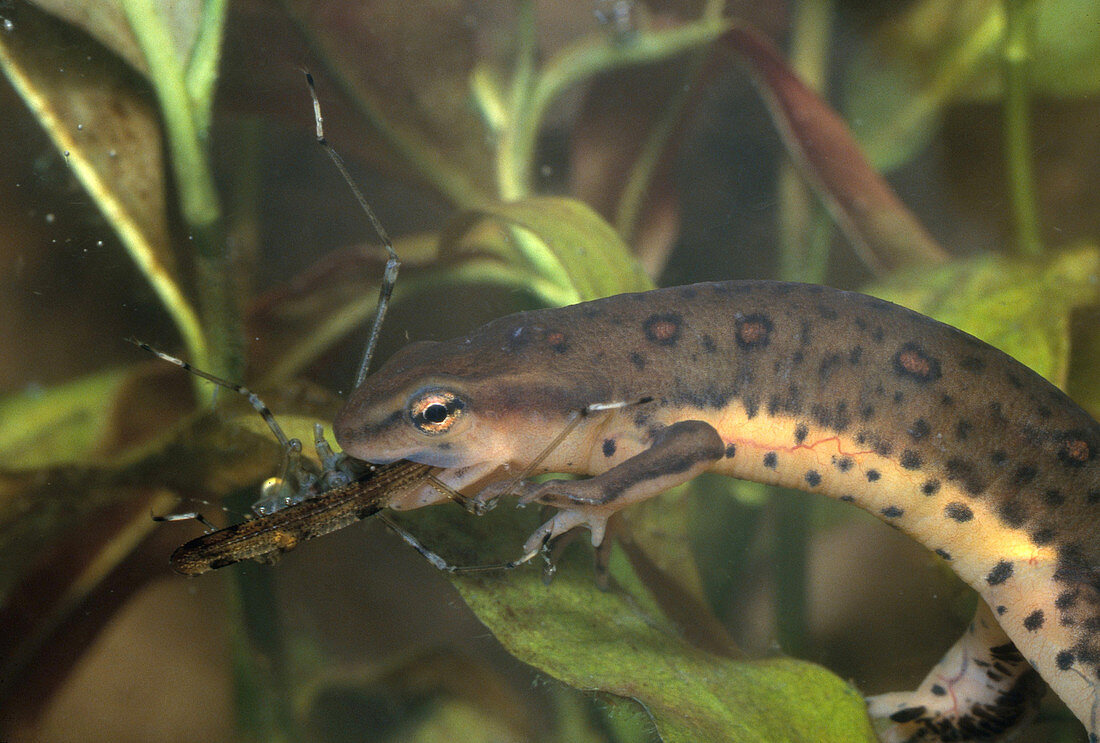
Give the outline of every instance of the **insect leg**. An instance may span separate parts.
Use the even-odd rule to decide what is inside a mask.
[[[439,570],[450,573],[461,573],[484,572],[515,569],[531,561],[536,557],[541,555],[546,562],[546,572],[552,575],[554,568],[548,554],[548,539],[515,560],[507,562],[494,564],[473,566],[456,566],[449,563],[443,558],[426,547],[414,536],[382,512],[378,517],[388,528],[400,537],[430,563]]]
[[[323,120],[320,104],[312,75],[306,71],[306,80],[313,103],[317,141],[324,148],[347,183],[388,253],[388,257],[379,291],[379,296],[372,328],[356,378],[354,387],[358,387],[367,376],[398,274],[400,262],[391,240],[386,231],[352,178],[342,158],[328,142],[323,134]]]

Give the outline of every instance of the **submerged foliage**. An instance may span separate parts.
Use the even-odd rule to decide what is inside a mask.
[[[1083,231],[1072,246],[1042,244],[1030,172],[1017,147],[1008,156],[1014,247],[968,255],[942,247],[875,170],[910,164],[960,101],[1004,101],[1006,140],[1019,143],[1032,93],[1095,98],[1100,49],[1065,29],[1067,14],[1087,12],[1073,1],[913,3],[904,15],[878,20],[869,45],[845,65],[846,110],[860,137],[810,84],[828,64],[805,49],[828,49],[832,4],[794,3],[794,16],[819,19],[796,34],[789,64],[764,35],[710,1],[695,9],[610,3],[604,23],[564,13],[567,41],[552,41],[532,1],[474,12],[463,2],[341,4],[288,0],[279,9],[196,0],[163,6],[144,0],[79,3],[45,0],[20,6],[0,39],[0,66],[125,251],[197,365],[254,384],[304,441],[334,412],[334,394],[295,382],[338,352],[373,313],[382,252],[371,247],[332,252],[280,286],[252,297],[264,261],[254,228],[263,200],[245,174],[258,164],[244,156],[256,128],[292,121],[307,142],[313,122],[293,61],[308,60],[322,86],[330,140],[353,157],[444,202],[446,217],[395,242],[404,263],[386,343],[392,348],[410,327],[446,337],[483,318],[467,297],[496,297],[497,310],[559,305],[653,287],[677,251],[705,263],[675,237],[689,217],[674,166],[704,98],[733,62],[749,72],[802,179],[779,184],[784,251],[810,245],[818,257],[753,255],[757,263],[782,265],[779,278],[870,285],[870,291],[957,325],[1006,350],[1065,388],[1095,414],[1100,410],[1100,384],[1081,369],[1100,356],[1097,235]],[[498,668],[435,650],[333,668],[333,654],[305,629],[280,627],[270,571],[239,570],[229,603],[238,728],[242,739],[340,738],[363,710],[395,707],[394,719],[372,719],[375,739],[429,741],[462,729],[464,740],[613,741],[873,741],[858,691],[820,666],[788,657],[745,660],[716,616],[729,610],[717,598],[751,582],[757,529],[785,508],[750,484],[710,483],[665,496],[626,514],[625,548],[614,552],[612,591],[597,590],[585,554],[572,550],[549,587],[534,570],[452,579],[463,600],[512,656],[590,697],[557,688],[545,701],[546,730],[515,711],[527,704]],[[277,471],[280,453],[246,404],[221,398],[215,411],[176,369],[139,360],[45,387],[29,387],[0,399],[0,702],[13,729],[34,722],[90,638],[143,583],[166,572],[165,558],[181,532],[155,525],[148,517],[190,498],[247,502],[261,480]],[[442,510],[405,517],[409,529],[455,562],[476,564],[511,558],[532,525],[532,512],[482,517]],[[806,527],[780,534],[776,630],[789,651],[805,642]],[[1029,85],[1000,84],[1004,39],[1022,22],[1025,59],[1043,52]],[[719,493],[731,511],[721,544],[695,560],[707,530],[694,523],[690,509]],[[548,151],[572,95],[571,161],[560,179]],[[239,152],[216,159],[210,142],[219,131]],[[861,266],[846,277],[832,267],[854,254]],[[851,247],[829,251],[834,224]],[[1082,71],[1069,86],[1058,83],[1069,65]]]

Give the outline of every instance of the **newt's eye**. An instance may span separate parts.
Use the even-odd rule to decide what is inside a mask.
[[[414,396],[409,405],[409,413],[413,423],[417,429],[426,434],[439,434],[447,432],[463,414],[465,407],[465,403],[453,393],[445,390],[434,389],[424,391]]]

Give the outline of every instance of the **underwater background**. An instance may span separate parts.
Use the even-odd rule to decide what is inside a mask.
[[[513,311],[703,280],[777,277],[869,292],[956,325],[1020,359],[1100,416],[1100,6],[1093,0],[969,0],[733,2],[285,2],[18,1],[0,4],[0,406],[0,741],[567,741],[873,741],[860,696],[914,686],[968,623],[976,598],[931,552],[859,510],[814,496],[709,476],[628,512],[629,539],[613,553],[614,591],[597,590],[585,538],[569,546],[549,587],[537,568],[448,579],[379,523],[367,521],[294,550],[274,565],[242,564],[193,579],[171,573],[167,556],[203,527],[150,516],[199,510],[219,524],[242,520],[265,478],[280,473],[282,453],[253,409],[126,343],[133,336],[256,390],[292,433],[309,442],[313,422],[328,423],[356,373],[386,258],[372,227],[317,140],[303,69],[316,77],[329,142],[340,152],[404,261],[377,360],[413,340],[450,338]],[[502,508],[477,520],[450,505],[398,517],[425,544],[459,565],[511,560],[539,514]],[[1051,695],[1022,741],[1084,741],[1080,723]]]

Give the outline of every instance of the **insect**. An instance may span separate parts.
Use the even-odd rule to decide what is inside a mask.
[[[266,515],[202,535],[188,542],[174,551],[170,558],[172,568],[183,575],[197,575],[250,559],[262,562],[272,562],[284,553],[311,539],[325,535],[376,514],[385,507],[385,494],[424,479],[431,467],[408,462],[399,462],[372,470],[362,477]]]
[[[380,513],[394,493],[418,483],[426,483],[472,510],[484,510],[480,504],[473,504],[432,474],[434,467],[405,460],[377,467],[333,452],[319,423],[314,426],[314,444],[321,467],[319,472],[302,460],[302,442],[287,436],[267,405],[250,389],[218,377],[134,339],[128,339],[138,347],[201,378],[242,395],[261,416],[285,452],[283,476],[269,479],[253,508],[257,518],[217,530],[197,512],[154,518],[165,521],[196,519],[209,527],[209,532],[182,545],[170,556],[170,565],[181,574],[195,576],[249,559],[269,563],[305,541],[337,531],[355,522]],[[359,385],[367,374],[400,265],[388,234],[351,177],[341,157],[325,140],[321,110],[312,75],[305,73],[314,108],[317,141],[324,147],[369,219],[388,254],[371,333],[355,382]],[[499,564],[468,566],[452,566],[391,520],[379,514],[384,523],[436,567],[447,572],[474,572],[514,568],[526,563],[541,552],[541,546],[517,560]],[[547,575],[554,570],[547,557]]]

